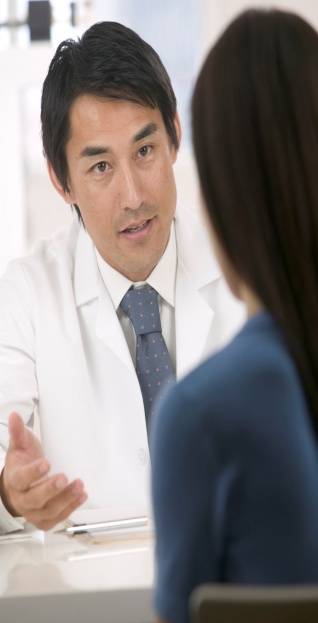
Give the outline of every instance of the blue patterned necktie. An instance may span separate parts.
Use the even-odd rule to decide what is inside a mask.
[[[121,308],[127,314],[133,325],[136,336],[136,371],[143,397],[147,427],[148,427],[155,400],[166,384],[174,380],[174,373],[172,363],[162,333],[158,302],[158,293],[148,284],[138,288],[130,288],[121,301]]]

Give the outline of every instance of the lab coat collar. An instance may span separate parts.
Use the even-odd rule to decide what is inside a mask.
[[[114,308],[117,309],[124,295],[132,284],[132,282],[109,266],[98,253],[91,239],[84,228],[80,223],[75,255],[74,278],[74,285],[76,304],[79,306],[99,296],[100,288],[100,279],[102,279],[107,288],[114,305]],[[158,264],[154,269],[146,282],[156,289],[160,296],[172,306],[174,306],[175,277],[177,261],[176,256],[176,244],[174,226],[174,222],[172,225],[170,238],[166,249]]]
[[[112,300],[115,309],[117,310],[124,296],[131,286],[136,285],[138,286],[147,283],[155,289],[163,300],[174,308],[176,267],[176,244],[174,223],[172,223],[170,237],[166,248],[161,258],[147,279],[143,282],[134,283],[109,265],[100,255],[96,248],[95,250],[98,266],[104,283]]]
[[[194,215],[183,214],[181,218],[177,213],[175,228],[177,252],[177,268],[175,296],[176,345],[177,361],[177,377],[181,376],[194,366],[202,357],[210,329],[213,321],[214,311],[202,295],[202,289],[220,278],[220,271],[211,251],[208,231],[205,238],[202,234],[202,224],[199,238],[197,234]],[[75,255],[74,278],[75,299],[78,306],[82,305],[94,299],[99,299],[96,320],[96,332],[100,339],[134,372],[133,365],[129,350],[116,313],[108,313],[115,310],[114,304],[104,285],[97,263],[94,245],[84,228],[80,225]]]
[[[211,251],[211,244],[208,229],[202,234],[202,223],[199,223],[196,214],[188,210],[178,208],[175,221],[176,250],[178,271],[181,270],[191,283],[194,289],[199,290],[220,278],[220,269]],[[93,242],[81,223],[77,225],[79,229],[75,254],[74,277],[74,288],[76,303],[79,306],[99,296],[101,277],[96,258],[95,248]],[[196,233],[199,226],[200,233],[200,241],[198,249],[198,238]]]

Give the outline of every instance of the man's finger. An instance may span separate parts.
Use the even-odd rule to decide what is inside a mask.
[[[61,511],[59,515],[56,517],[54,526],[55,525],[67,519],[72,512],[73,512],[86,501],[87,497],[86,493],[82,493],[79,497],[77,497]]]
[[[44,516],[42,511],[39,513],[28,516],[28,520],[42,530],[49,530],[55,527],[59,523],[63,521],[68,518],[70,514],[74,511],[86,501],[87,497],[86,493],[82,493],[65,506],[61,512],[58,515],[49,517],[50,516]]]
[[[26,465],[18,468],[14,470],[10,477],[10,486],[17,491],[21,493],[28,490],[31,486],[45,476],[48,472],[50,467],[47,461],[41,458]]]
[[[27,445],[27,437],[24,423],[20,415],[14,412],[10,414],[8,424],[10,440],[10,449],[16,450],[21,449],[25,449]]]
[[[43,510],[49,514],[56,515],[65,505],[71,501],[73,496],[82,492],[83,488],[83,483],[80,481],[75,481],[69,484],[68,483],[65,474],[59,474],[30,489],[25,495],[23,503],[26,511]]]
[[[59,494],[50,500],[46,506],[42,510],[43,519],[51,519],[53,516],[56,522],[58,517],[64,512],[66,508],[73,504],[79,505],[79,501],[85,493],[83,484],[81,480],[76,480],[71,483]]]

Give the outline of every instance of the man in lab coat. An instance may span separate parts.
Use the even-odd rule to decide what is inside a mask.
[[[60,44],[52,61],[43,88],[41,113],[44,149],[52,182],[56,190],[78,212],[70,229],[42,243],[32,256],[12,263],[0,284],[0,402],[1,492],[0,523],[2,531],[17,529],[20,515],[42,529],[50,529],[85,503],[90,508],[105,508],[105,519],[148,514],[148,489],[149,453],[143,397],[136,373],[136,338],[133,326],[120,304],[129,288],[149,284],[157,293],[163,338],[174,370],[178,378],[229,337],[238,321],[239,312],[220,278],[204,228],[196,214],[176,210],[176,190],[173,169],[180,141],[180,128],[175,98],[168,75],[155,51],[134,32],[119,24],[104,22],[91,27],[78,42],[68,40]],[[31,431],[35,415],[40,420],[41,443]]]

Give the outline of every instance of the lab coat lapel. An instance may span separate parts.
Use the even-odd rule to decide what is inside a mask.
[[[213,311],[197,289],[193,285],[189,276],[183,266],[178,266],[176,284],[175,312],[176,332],[176,356],[177,378],[184,375],[192,368],[199,363],[205,350],[214,315]]]
[[[119,321],[111,299],[106,289],[98,268],[94,246],[92,241],[82,226],[79,231],[75,258],[74,277],[74,289],[77,307],[84,306],[89,303],[93,304],[96,308],[95,332],[97,337],[135,374],[135,370],[127,344]]]
[[[182,376],[199,363],[204,355],[208,345],[208,340],[214,317],[214,311],[202,294],[205,289],[211,287],[212,283],[219,279],[220,271],[212,252],[208,231],[202,225],[202,221],[194,211],[182,210],[178,209],[175,221],[175,225],[178,261],[177,266],[175,308],[176,336],[176,357],[177,377]]]
[[[111,349],[116,356],[135,374],[135,370],[127,343],[111,299],[100,277],[99,297],[97,301],[96,334],[103,342],[107,348]]]

